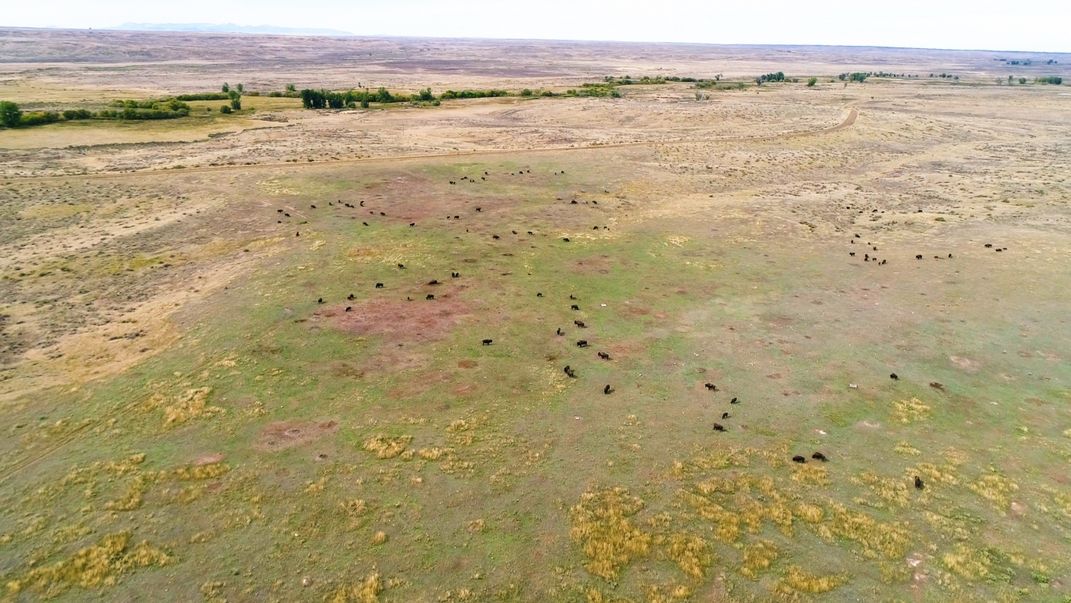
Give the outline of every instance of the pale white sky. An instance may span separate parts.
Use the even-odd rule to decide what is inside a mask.
[[[623,0],[613,1],[571,0],[537,0],[529,2],[478,0],[185,0],[177,2],[114,0],[48,0],[43,3],[19,1],[6,2],[0,26],[103,28],[129,22],[197,22],[339,29],[362,35],[620,40],[719,43],[865,45],[1071,52],[1071,0],[1037,0],[1030,2],[975,0],[736,0]]]

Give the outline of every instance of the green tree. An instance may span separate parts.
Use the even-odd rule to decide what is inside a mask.
[[[220,112],[224,114],[230,114],[232,111],[231,107],[227,105],[222,105],[220,108]]]
[[[244,84],[240,83],[238,83],[236,87],[236,90],[240,93],[244,93]]]
[[[222,92],[224,93],[228,93],[230,92],[230,88],[229,84],[225,82],[222,86]]]
[[[813,87],[815,86],[817,82],[817,78],[816,77],[812,77],[808,79],[807,86],[809,87]]]
[[[22,115],[22,113],[17,104],[9,101],[0,101],[0,124],[9,128],[16,127],[20,122]]]
[[[295,92],[296,90],[295,84],[286,84],[286,92]]]
[[[1026,84],[1027,82],[1027,78],[1023,77],[1020,77],[1018,81],[1019,81],[1020,84]]]

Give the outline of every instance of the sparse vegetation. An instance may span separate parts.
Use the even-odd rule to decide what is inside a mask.
[[[186,101],[188,116],[169,120],[98,119],[95,112],[170,110],[169,98],[109,104],[143,85],[180,86],[231,66],[145,59],[123,45],[121,62],[9,64],[11,98],[20,112],[71,123],[0,131],[0,390],[7,437],[0,440],[0,542],[6,598],[126,600],[159,591],[174,600],[387,601],[1060,600],[1068,595],[1071,499],[1059,470],[1071,456],[1071,425],[1065,421],[1071,332],[1063,320],[1071,278],[1062,259],[1068,228],[1059,89],[1034,83],[1046,67],[1010,68],[987,53],[867,49],[704,48],[704,63],[745,75],[766,63],[793,73],[836,73],[863,55],[888,72],[956,68],[970,85],[869,72],[864,85],[843,87],[833,75],[757,85],[753,78],[677,78],[696,63],[690,48],[644,45],[644,56],[619,56],[616,44],[279,37],[265,55],[227,45],[227,60],[269,92],[211,85],[211,98]],[[110,32],[65,32],[86,45],[50,45],[48,31],[34,31],[34,45],[74,59],[108,51]],[[300,90],[319,80],[339,89],[314,90],[323,109],[369,106],[370,112],[306,112]],[[354,65],[397,88],[347,84]],[[180,52],[193,36],[168,35],[167,52]],[[575,73],[614,73],[584,87]],[[1002,88],[1024,74],[1034,90]],[[431,111],[449,88],[449,110]]]

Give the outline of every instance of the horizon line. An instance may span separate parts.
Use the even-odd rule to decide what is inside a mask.
[[[1071,55],[1071,51],[1031,50],[984,48],[967,48],[904,46],[881,44],[832,44],[776,42],[766,43],[674,41],[608,39],[586,39],[474,36],[446,36],[403,34],[376,34],[347,32],[341,33],[310,33],[318,29],[329,30],[330,28],[311,27],[307,28],[266,25],[244,26],[231,23],[220,24],[210,23],[137,23],[136,25],[200,25],[224,27],[231,25],[236,27],[293,29],[296,33],[272,32],[213,31],[173,29],[147,29],[123,28],[119,25],[99,28],[88,27],[35,26],[0,25],[0,30],[10,29],[57,31],[97,31],[123,33],[141,33],[150,34],[173,33],[200,35],[283,36],[288,37],[391,39],[415,39],[488,41],[598,43],[677,45],[681,46],[792,47],[835,48],[870,48],[894,50],[920,50],[962,52],[997,52]]]

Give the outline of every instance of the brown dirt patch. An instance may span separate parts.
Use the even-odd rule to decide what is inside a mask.
[[[582,260],[578,260],[575,264],[574,271],[581,274],[608,274],[614,265],[614,263],[609,256],[603,256],[586,258]]]
[[[336,309],[325,312],[321,315],[329,318],[336,328],[360,336],[375,336],[388,338],[393,342],[409,343],[435,341],[446,337],[456,325],[472,315],[470,310],[463,302],[443,293],[436,293],[438,300],[415,299],[411,301],[389,299],[374,299],[352,306],[351,313]]]
[[[624,305],[622,313],[627,316],[645,316],[650,314],[651,312],[650,308],[640,306],[628,305]]]
[[[398,400],[404,400],[422,395],[448,381],[448,375],[440,372],[432,372],[423,374],[414,378],[401,386],[390,389],[387,394],[390,398]]]
[[[334,420],[311,422],[287,421],[274,422],[266,426],[261,432],[254,447],[260,451],[274,452],[306,444],[338,431],[338,423]]]
[[[472,369],[479,365],[475,360],[462,360],[457,363],[459,368]]]
[[[219,453],[212,453],[208,454],[204,454],[197,457],[194,461],[194,466],[200,466],[218,463],[224,461],[224,455]]]

